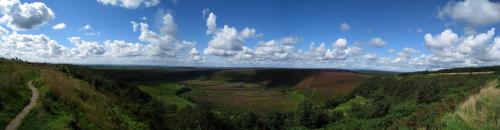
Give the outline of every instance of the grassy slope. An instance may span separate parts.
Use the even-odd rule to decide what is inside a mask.
[[[364,97],[368,100],[367,105],[358,105],[356,109],[344,110],[356,116],[353,118],[342,118],[338,121],[329,125],[330,129],[363,129],[367,128],[386,129],[415,129],[419,128],[428,129],[434,129],[441,128],[440,120],[446,113],[452,111],[469,96],[479,91],[486,82],[499,77],[495,74],[473,75],[436,75],[416,74],[397,77],[378,77],[370,79],[355,89],[348,100],[342,102],[348,104],[360,96]],[[334,109],[342,108],[342,106],[334,105]]]
[[[352,108],[353,105],[363,105],[368,103],[369,102],[366,98],[359,96],[354,97],[356,98],[351,99],[348,101],[344,103],[343,103],[331,110],[331,112],[333,112],[337,111],[343,113],[344,117],[349,117],[348,113]]]
[[[453,130],[454,129],[468,129],[472,130],[477,129],[489,130],[500,129],[500,88],[499,88],[496,80],[490,82],[477,94],[470,97],[457,108],[457,110],[445,116],[443,120],[445,125],[445,129]]]
[[[29,65],[20,61],[16,61],[10,60],[0,59],[0,129],[4,129],[6,125],[10,122],[11,119],[15,117],[18,112],[20,112],[25,105],[28,104],[31,93],[26,85],[27,82],[33,78],[36,74],[36,70],[29,67]]]
[[[176,105],[180,108],[184,108],[188,106],[194,106],[195,104],[187,100],[176,95],[177,91],[183,88],[183,86],[177,84],[173,84],[167,83],[167,84],[147,85],[145,85],[139,86],[139,89],[149,94],[166,106],[171,104],[175,104]]]
[[[21,129],[148,129],[143,123],[137,121],[121,108],[116,105],[113,98],[98,92],[86,82],[69,77],[57,71],[49,69],[43,69],[39,81],[42,85],[39,88],[41,95],[41,101],[33,111],[28,116],[20,128]]]

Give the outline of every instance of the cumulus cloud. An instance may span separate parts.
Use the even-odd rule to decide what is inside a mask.
[[[57,43],[57,42],[42,34],[40,35],[36,35],[22,34],[14,33],[7,36],[0,44],[0,50],[2,50],[3,56],[9,56],[32,57],[37,57],[48,58],[59,57],[68,55],[67,52],[67,48]]]
[[[98,0],[96,1],[104,5],[106,5],[119,6],[128,9],[135,9],[142,6],[146,7],[150,7],[158,5],[160,2],[160,0]]]
[[[449,46],[455,42],[459,40],[458,37],[458,35],[452,32],[453,31],[449,29],[445,29],[441,34],[434,36],[428,33],[426,33],[424,37],[425,45],[428,48],[432,50],[440,50],[444,48]]]
[[[339,27],[340,30],[344,32],[346,32],[350,30],[351,28],[351,26],[349,24],[345,23],[341,23]]]
[[[292,58],[294,58],[295,51],[295,47],[293,45],[297,43],[297,39],[290,37],[285,37],[278,40],[272,40],[265,42],[260,42],[255,48],[254,54],[255,53],[262,60],[269,60],[267,59],[276,60],[284,60]]]
[[[68,38],[68,41],[76,46],[76,48],[71,49],[71,53],[79,57],[87,57],[101,55],[105,53],[105,48],[97,42],[92,42],[81,40],[81,38],[79,37],[72,37]]]
[[[164,16],[164,25],[159,29],[159,33],[151,31],[146,23],[139,23],[141,35],[139,35],[139,41],[144,43],[133,43],[121,40],[105,40],[104,42],[88,41],[78,37],[72,37],[66,38],[74,47],[64,46],[44,35],[19,34],[16,32],[11,33],[0,25],[0,56],[5,57],[17,57],[34,61],[38,61],[45,62],[50,61],[76,63],[110,63],[111,60],[114,63],[142,63],[146,62],[151,63],[175,63],[186,62],[189,60],[199,62],[205,62],[204,57],[196,49],[189,52],[185,49],[189,49],[194,48],[195,42],[180,40],[176,37],[177,27],[172,16],[168,14]],[[82,30],[91,30],[91,25],[82,27]]]
[[[330,60],[330,59],[339,60],[344,60],[353,55],[359,54],[357,53],[361,51],[361,48],[357,47],[348,47],[347,42],[347,40],[343,38],[339,38],[333,45],[333,49],[327,49],[324,58]]]
[[[148,24],[143,22],[139,24],[141,33],[139,37],[139,40],[150,44],[145,46],[148,51],[148,54],[152,56],[170,56],[168,57],[176,56],[176,51],[183,50],[183,49],[192,48],[196,44],[195,42],[179,40],[177,36],[177,25],[174,21],[173,16],[169,13],[163,16],[163,25],[160,29],[160,33],[157,33],[150,30]]]
[[[106,50],[107,51],[103,54],[109,57],[133,57],[142,56],[145,50],[143,45],[138,43],[131,43],[121,40],[116,40],[110,41],[112,40],[106,40],[104,43],[104,47]]]
[[[376,38],[372,38],[370,41],[370,45],[377,47],[384,47],[385,46],[387,42],[383,40],[383,39],[379,37],[374,37]]]
[[[244,28],[241,32],[237,30],[233,27],[228,27],[230,26],[226,25],[225,24],[223,28],[216,29],[216,18],[215,14],[211,13],[210,13],[208,18],[207,19],[207,34],[212,34],[212,38],[208,43],[208,47],[204,50],[204,54],[208,54],[218,56],[233,56],[243,49],[243,47],[246,41],[246,39],[256,37],[260,34],[256,34],[256,30],[252,28]]]
[[[212,33],[216,32],[217,29],[215,28],[217,28],[216,21],[217,16],[211,12],[208,17],[207,20],[207,24],[206,22],[207,28],[208,28],[206,33],[208,34],[212,34]]]
[[[64,23],[60,23],[55,25],[51,28],[54,30],[60,30],[65,28],[66,26],[66,24]]]
[[[205,59],[196,48],[193,48],[189,51],[188,56],[189,60],[197,62],[204,62],[205,60]]]
[[[442,68],[453,67],[472,66],[485,65],[489,64],[495,60],[499,60],[495,54],[497,54],[495,39],[495,27],[486,32],[475,35],[468,34],[470,35],[459,36],[448,29],[443,31],[440,35],[433,36],[430,34],[426,34],[424,38],[426,46],[431,50],[431,54],[426,57],[426,61],[429,62],[429,66],[434,67]]]
[[[22,3],[18,0],[3,0],[0,4],[0,12],[3,16],[0,19],[0,23],[4,23],[10,28],[14,30],[23,30],[32,29],[43,25],[55,18],[55,15],[51,9],[41,2],[26,3]]]
[[[210,40],[208,44],[208,48],[205,49],[204,53],[206,54],[210,54],[220,56],[231,56],[242,50],[243,44],[244,46],[245,41],[244,37],[240,35],[240,33],[234,28],[230,27],[226,25],[223,28],[218,30],[213,36],[212,40]]]
[[[475,26],[486,25],[500,22],[500,3],[487,0],[464,0],[466,1],[454,2],[450,2],[440,10],[439,9],[438,15],[442,18],[446,18],[448,17],[454,20],[462,21]]]
[[[345,60],[349,58],[357,55],[361,53],[361,48],[354,46],[349,46],[347,42],[347,39],[343,38],[339,38],[332,44],[332,48],[330,49],[326,47],[325,48],[325,43],[321,43],[318,47],[314,47],[314,43],[311,43],[308,57],[310,57],[310,59],[314,59],[322,61],[335,60]]]

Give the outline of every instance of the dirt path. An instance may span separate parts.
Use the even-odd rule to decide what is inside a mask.
[[[20,113],[18,113],[14,119],[7,125],[6,130],[16,130],[20,124],[21,124],[23,120],[27,115],[34,107],[37,102],[37,101],[39,97],[39,93],[37,89],[33,86],[32,82],[31,80],[28,84],[28,86],[31,90],[32,92],[32,96],[28,105],[24,107]]]

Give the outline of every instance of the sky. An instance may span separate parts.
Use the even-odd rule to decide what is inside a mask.
[[[436,70],[446,68],[500,65],[500,37],[496,29],[500,24],[500,1],[490,0],[380,0],[376,1],[364,0],[237,0],[59,0],[0,0],[0,57],[9,58],[15,57],[35,62],[86,64],[139,65],[214,67],[267,67],[312,68],[367,69],[398,71]]]

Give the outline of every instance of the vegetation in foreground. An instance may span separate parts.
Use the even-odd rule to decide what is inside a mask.
[[[36,73],[34,69],[23,61],[16,59],[12,60],[0,59],[0,129],[5,129],[6,126],[26,104],[28,104],[31,93],[26,85],[27,82],[34,77]]]
[[[469,97],[466,101],[461,104],[456,110],[447,114],[443,120],[445,124],[444,128],[449,130],[456,129],[467,129],[472,130],[476,129],[487,130],[492,130],[500,128],[500,89],[496,80],[489,82],[479,93]]]

